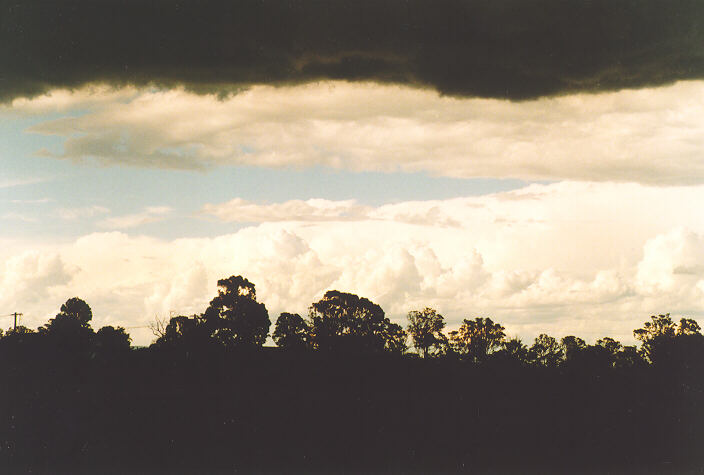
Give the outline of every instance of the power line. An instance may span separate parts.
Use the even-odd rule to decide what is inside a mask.
[[[16,329],[17,325],[17,318],[23,316],[23,313],[18,312],[15,312],[7,314],[1,315],[0,314],[0,318],[10,317],[14,317],[13,325],[13,329],[17,330]],[[129,329],[149,329],[152,327],[149,325],[144,325],[140,326],[132,326],[124,327],[122,328]]]
[[[14,317],[13,328],[16,329],[17,323],[17,318],[23,316],[23,313],[18,312],[14,312],[9,314],[0,315],[0,318],[10,317]],[[122,327],[125,329],[149,329],[152,327],[149,325],[142,325],[140,326],[132,326]]]

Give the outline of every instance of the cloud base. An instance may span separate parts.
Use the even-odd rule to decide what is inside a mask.
[[[3,66],[0,100],[38,95],[54,88],[75,88],[100,81],[114,85],[156,85],[169,88],[185,84],[192,91],[226,93],[245,85],[260,84],[279,85],[323,80],[372,81],[434,88],[443,94],[520,100],[579,92],[593,92],[661,85],[683,79],[699,79],[704,76],[703,33],[704,7],[700,1],[576,1],[544,0],[536,3],[517,0],[494,2],[463,0],[424,1],[416,0],[311,2],[303,0],[280,2],[210,0],[148,3],[131,0],[64,0],[56,2],[2,2],[3,22],[0,28],[0,62]]]

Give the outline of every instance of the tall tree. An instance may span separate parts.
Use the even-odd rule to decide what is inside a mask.
[[[578,358],[578,355],[585,350],[587,346],[585,341],[581,338],[571,335],[562,338],[561,342],[564,349],[566,362],[572,361],[576,358]]]
[[[496,356],[500,357],[501,360],[521,364],[528,362],[528,348],[518,337],[514,337],[503,342],[500,349],[496,352]]]
[[[45,325],[37,329],[42,338],[47,338],[46,342],[65,356],[71,355],[76,356],[87,354],[94,333],[90,325],[92,318],[92,311],[89,305],[83,300],[77,297],[69,298],[61,307],[58,314]]]
[[[130,349],[131,338],[123,327],[104,326],[97,331],[93,337],[91,347],[93,354],[100,358],[108,358],[126,354]]]
[[[621,350],[617,353],[615,361],[615,368],[626,369],[644,365],[645,361],[643,360],[642,356],[637,350],[636,346],[623,346]]]
[[[209,331],[202,315],[194,315],[190,316],[174,316],[170,318],[167,325],[162,321],[157,320],[157,324],[153,326],[153,330],[158,337],[154,345],[161,348],[174,347],[191,348],[201,347],[213,342]]]
[[[92,319],[92,311],[89,305],[83,300],[77,297],[69,298],[60,308],[60,311],[53,320],[52,318],[46,326],[44,327],[49,330],[54,330],[63,325],[77,325],[83,328],[90,328],[90,322]]]
[[[304,349],[309,346],[310,338],[310,328],[305,320],[298,314],[294,314],[285,312],[280,314],[276,322],[274,331],[272,337],[275,342],[279,347],[287,349],[296,350]]]
[[[407,327],[407,331],[413,341],[413,345],[418,351],[420,355],[424,358],[441,351],[442,347],[447,344],[447,338],[442,332],[445,326],[444,317],[432,308],[427,307],[419,311],[410,311],[407,316],[409,322]]]
[[[554,338],[546,334],[540,334],[535,340],[533,345],[529,348],[529,358],[532,363],[540,366],[551,367],[558,367],[564,356],[564,349],[560,343]]]
[[[401,325],[391,322],[386,318],[386,323],[382,331],[382,338],[384,342],[384,350],[389,353],[396,354],[402,354],[406,352],[407,348],[407,341],[408,335]]]
[[[218,294],[210,303],[204,314],[205,323],[212,338],[221,343],[228,346],[247,347],[262,346],[266,340],[270,325],[268,313],[264,304],[256,301],[255,285],[241,276],[232,276],[218,281]]]
[[[459,329],[450,333],[450,338],[453,347],[459,354],[464,355],[475,361],[482,361],[490,354],[501,346],[505,338],[504,327],[488,318],[476,318],[472,320],[465,319]]]
[[[621,351],[623,347],[621,343],[614,339],[610,337],[605,337],[596,341],[596,345],[604,349],[609,358],[613,365],[615,365],[617,354]]]
[[[675,336],[677,328],[669,313],[650,317],[651,321],[645,323],[642,328],[634,330],[634,334],[635,338],[641,341],[644,345],[648,342],[661,337],[671,338]]]
[[[682,318],[677,325],[668,314],[651,316],[651,321],[645,322],[642,328],[634,330],[634,337],[642,342],[641,349],[642,356],[647,360],[654,363],[663,362],[672,360],[675,353],[679,359],[686,358],[682,351],[677,351],[676,346],[687,346],[687,352],[696,351],[702,341],[699,324],[692,319]]]
[[[327,292],[321,300],[312,304],[309,310],[309,323],[311,330],[311,342],[314,348],[331,351],[354,352],[370,352],[401,351],[405,343],[405,333],[401,327],[393,323],[386,317],[381,307],[367,299],[353,294],[333,290]]]
[[[60,308],[60,312],[44,326],[39,328],[40,333],[62,338],[77,338],[88,339],[93,333],[90,324],[93,315],[90,306],[83,300],[77,297],[74,297],[67,300]]]

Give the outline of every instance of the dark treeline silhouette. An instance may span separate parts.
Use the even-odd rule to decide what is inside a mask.
[[[444,317],[432,308],[409,311],[406,329],[390,321],[379,305],[353,294],[331,290],[309,308],[308,316],[282,312],[270,333],[277,347],[264,347],[272,322],[252,283],[239,275],[218,281],[218,293],[201,315],[176,316],[153,327],[158,339],[148,348],[132,348],[125,328],[108,326],[93,331],[91,307],[77,296],[66,301],[55,318],[35,331],[20,326],[0,336],[0,472],[39,471],[78,473],[268,471],[413,471],[588,472],[678,472],[704,469],[704,338],[696,321],[684,318],[676,323],[669,314],[654,316],[634,333],[641,346],[626,346],[607,336],[590,345],[576,335],[557,338],[542,333],[529,345],[506,335],[504,327],[488,318],[465,319],[457,330],[445,333]]]

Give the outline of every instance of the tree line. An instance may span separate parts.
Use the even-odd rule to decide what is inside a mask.
[[[653,316],[640,328],[634,330],[634,337],[641,342],[640,347],[624,345],[610,337],[604,337],[589,345],[582,338],[571,335],[558,339],[542,333],[529,346],[516,337],[508,338],[504,327],[488,318],[464,319],[458,330],[445,332],[445,318],[432,307],[408,312],[406,328],[389,320],[380,306],[366,298],[332,289],[310,307],[306,318],[296,313],[283,312],[277,317],[271,337],[278,347],[289,352],[321,351],[342,354],[405,354],[425,359],[453,359],[480,364],[492,361],[556,368],[562,366],[591,366],[625,368],[702,356],[704,341],[699,324],[693,319],[683,318],[676,322],[667,314]],[[218,293],[203,313],[189,316],[173,316],[168,322],[158,320],[150,326],[157,339],[151,346],[156,349],[196,349],[211,346],[242,349],[253,349],[263,346],[269,335],[271,323],[265,304],[257,301],[255,285],[241,275],[217,281]],[[35,331],[23,326],[8,331],[3,338],[15,341],[33,333],[56,345],[75,351],[89,352],[95,357],[124,353],[130,349],[131,339],[123,327],[104,326],[94,333],[90,325],[92,314],[90,306],[80,298],[74,297],[65,301],[56,317]]]
[[[1,335],[0,347],[0,473],[216,473],[277,471],[294,472],[395,472],[564,473],[585,472],[648,473],[700,469],[704,464],[704,335],[692,319],[673,320],[668,314],[653,316],[633,333],[640,347],[624,345],[607,336],[590,345],[576,335],[558,339],[542,333],[529,344],[508,336],[503,326],[489,318],[466,318],[456,331],[447,331],[443,316],[431,307],[410,311],[405,326],[390,321],[380,306],[364,297],[333,290],[311,305],[306,316],[282,312],[272,325],[266,306],[257,299],[255,286],[244,277],[234,276],[218,281],[218,291],[203,313],[154,322],[155,341],[147,348],[133,347],[125,328],[108,326],[93,331],[91,306],[78,297],[67,299],[55,317],[36,330],[20,326]],[[278,348],[263,346],[270,335]]]

